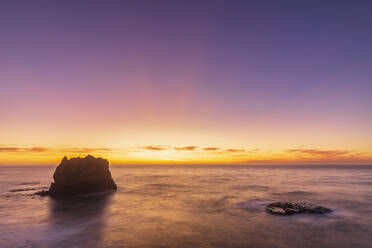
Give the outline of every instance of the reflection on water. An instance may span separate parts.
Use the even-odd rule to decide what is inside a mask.
[[[70,246],[84,244],[88,247],[102,247],[102,235],[105,224],[105,208],[110,203],[111,195],[95,195],[97,196],[81,197],[76,197],[73,199],[51,199],[49,203],[49,216],[48,220],[49,224],[48,229],[54,233],[47,234],[49,238],[48,242],[54,247],[65,247],[65,244],[70,244]]]
[[[313,167],[309,168],[288,166],[282,167],[206,166],[117,166],[111,168],[112,174],[119,188],[115,194],[80,197],[73,200],[58,200],[32,196],[32,189],[48,187],[54,168],[0,168],[0,247],[372,247],[372,218],[371,197],[372,167]],[[303,215],[286,217],[273,216],[266,213],[264,209],[266,204],[275,201],[304,201],[332,208],[334,212],[324,216]]]

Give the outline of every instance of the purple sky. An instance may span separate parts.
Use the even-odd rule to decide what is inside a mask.
[[[123,142],[110,139],[114,134],[105,133],[92,140],[93,144],[127,146],[132,142],[148,145],[145,135],[150,136],[150,143],[157,145],[230,145],[288,149],[300,147],[330,149],[351,149],[370,153],[372,117],[372,1],[267,1],[0,1],[0,134],[3,138],[0,145],[87,145],[75,139],[83,139],[86,125],[92,133],[106,128],[122,134]],[[194,144],[191,139],[184,138],[190,133],[204,133]],[[128,129],[134,130],[129,138],[125,139]],[[64,138],[55,134],[66,131]],[[254,140],[261,136],[263,140]]]

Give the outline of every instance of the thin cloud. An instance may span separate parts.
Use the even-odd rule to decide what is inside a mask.
[[[33,148],[29,148],[28,151],[33,152],[44,152],[50,149],[42,147],[31,147]]]
[[[288,149],[290,150],[286,150],[286,152],[291,153],[297,153],[307,155],[317,156],[334,157],[347,155],[351,155],[351,153],[350,151],[342,150],[329,150],[311,149]]]
[[[150,145],[148,146],[142,147],[142,149],[156,151],[160,151],[169,150],[169,148],[164,146],[156,146]]]
[[[199,147],[197,146],[186,146],[184,147],[174,147],[174,150],[181,151],[193,151]]]
[[[113,151],[112,149],[108,148],[67,148],[59,150],[63,152],[78,153],[84,153],[101,152],[109,152]]]
[[[41,147],[0,147],[0,152],[4,152],[25,153],[34,153],[51,152],[55,152],[76,153],[83,153],[104,152],[108,152],[113,151],[112,149],[108,148],[83,148],[85,147],[79,148],[73,148],[75,147],[69,148],[61,148]]]
[[[49,148],[41,147],[0,147],[0,152],[44,152],[49,150]]]
[[[230,152],[234,152],[232,153],[239,152],[245,152],[245,149],[228,149],[225,151]]]
[[[20,148],[16,147],[0,147],[0,152],[17,152],[21,149]]]
[[[205,151],[216,151],[220,149],[221,148],[213,147],[207,147],[202,149]]]
[[[274,158],[251,159],[247,159],[236,162],[239,164],[251,164],[255,165],[262,164],[277,164],[288,165],[292,164],[309,165],[314,164],[314,165],[318,164],[321,165],[330,164],[341,165],[345,164],[350,165],[363,164],[370,165],[372,162],[372,157],[363,157],[365,158],[351,157],[320,157],[315,158],[300,158],[296,159]]]

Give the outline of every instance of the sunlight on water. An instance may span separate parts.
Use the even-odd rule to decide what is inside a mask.
[[[82,197],[72,200],[53,200],[47,197],[32,196],[35,191],[48,188],[54,169],[51,167],[0,167],[0,247],[249,247],[371,247],[372,219],[371,197],[372,191],[372,167],[324,167],[314,166],[309,168],[288,166],[280,167],[208,166],[115,166],[110,169],[114,179],[118,186],[118,191],[113,194]],[[316,215],[274,216],[265,212],[265,205],[274,201],[304,201],[326,206],[334,210],[331,214],[323,216]]]

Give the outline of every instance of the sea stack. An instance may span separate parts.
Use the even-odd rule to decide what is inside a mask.
[[[64,157],[56,169],[53,176],[54,180],[50,187],[49,191],[40,192],[39,195],[49,195],[55,197],[66,197],[87,194],[104,192],[118,189],[111,176],[109,169],[109,164],[106,159],[98,158],[89,155],[84,158],[80,158],[80,157],[68,159],[67,157]]]

